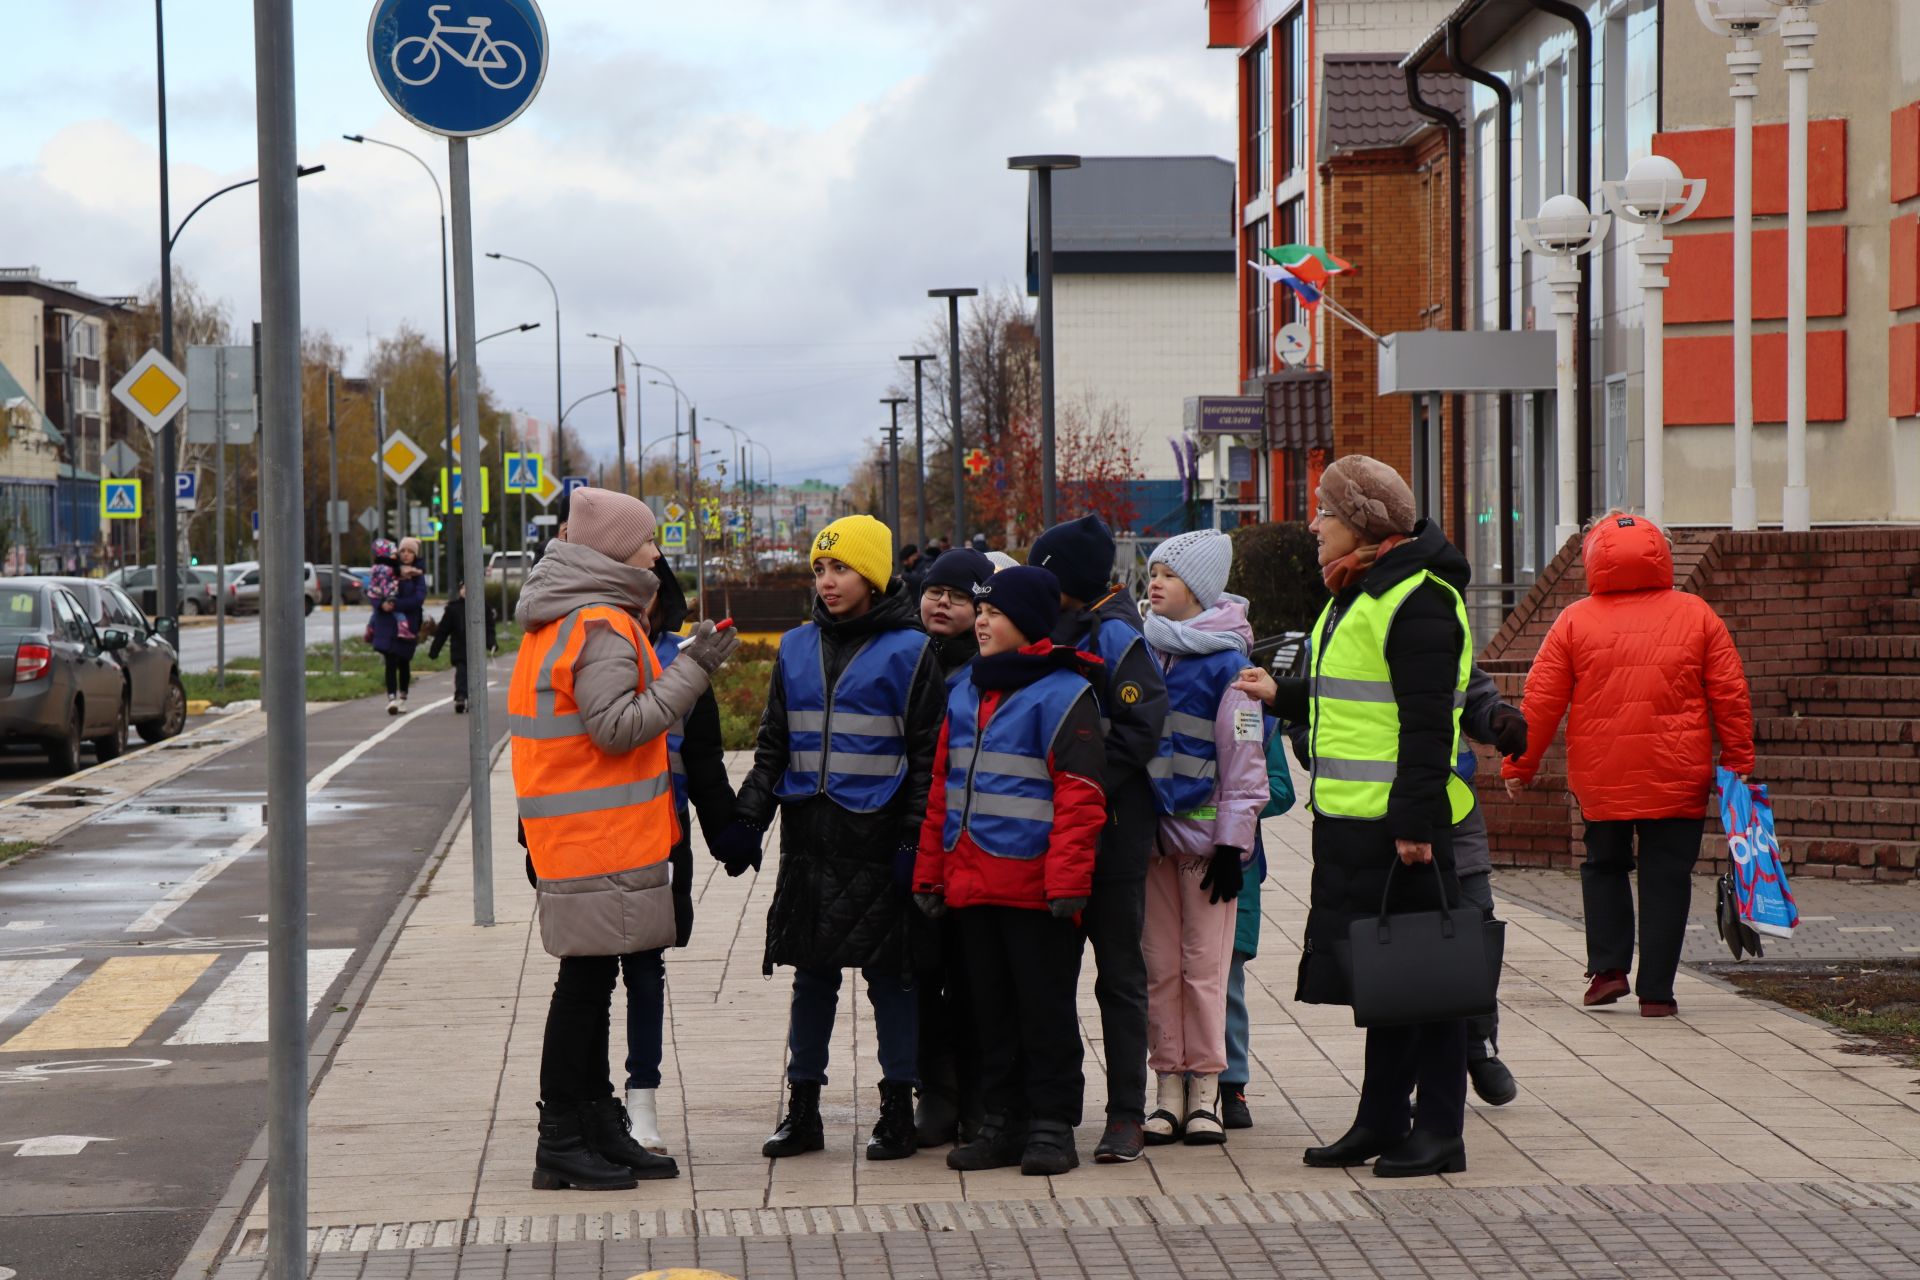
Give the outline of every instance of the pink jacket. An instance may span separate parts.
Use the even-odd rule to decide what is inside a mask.
[[[1251,860],[1260,813],[1270,798],[1259,703],[1245,694],[1228,688],[1216,708],[1213,727],[1218,769],[1210,804],[1217,812],[1213,819],[1165,816],[1159,819],[1156,853],[1210,858],[1217,845],[1240,849],[1243,863]],[[1149,630],[1149,639],[1165,625],[1199,632],[1237,635],[1250,650],[1253,640],[1243,598],[1229,594],[1198,616],[1183,623],[1156,622]],[[1169,644],[1153,648],[1165,671],[1184,660]],[[1253,726],[1250,737],[1244,732],[1248,723]]]

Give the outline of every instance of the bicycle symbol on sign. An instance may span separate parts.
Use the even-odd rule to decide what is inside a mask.
[[[396,43],[390,56],[394,74],[408,86],[422,86],[434,80],[440,72],[442,51],[460,65],[477,70],[483,82],[498,90],[509,90],[519,83],[526,73],[527,59],[519,46],[509,41],[495,40],[488,33],[492,18],[470,17],[466,26],[447,26],[440,16],[454,8],[451,4],[430,5],[428,12],[434,26],[427,35],[409,37]],[[473,37],[464,54],[455,47],[448,37],[469,36]]]

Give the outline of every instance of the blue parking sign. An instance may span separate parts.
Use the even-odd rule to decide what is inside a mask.
[[[191,507],[197,503],[197,471],[178,471],[175,475],[175,500],[178,505]]]
[[[583,475],[564,476],[561,482],[563,495],[570,496],[573,491],[580,488],[589,487],[589,478]]]

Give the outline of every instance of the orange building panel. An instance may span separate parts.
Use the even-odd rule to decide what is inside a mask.
[[[1908,214],[1891,219],[1889,226],[1890,250],[1890,269],[1889,307],[1895,311],[1920,306],[1920,214]]]
[[[1889,335],[1889,413],[1895,418],[1920,415],[1920,324],[1910,324],[1892,326]]]
[[[1733,421],[1732,336],[1670,336],[1665,339],[1665,362],[1668,373],[1664,383],[1665,417],[1668,426],[1729,424]],[[1846,333],[1842,330],[1825,330],[1808,333],[1808,421],[1837,422],[1846,418]],[[1755,421],[1766,423],[1786,421],[1786,338],[1785,333],[1757,334],[1752,342]]]
[[[1733,289],[1732,232],[1673,236],[1674,252],[1667,271],[1670,281],[1666,302],[1667,323],[1731,322]],[[1844,225],[1810,227],[1808,239],[1808,311],[1810,316],[1840,316],[1846,313],[1847,253]],[[1784,229],[1756,230],[1753,237],[1753,315],[1760,320],[1786,317],[1786,266],[1787,234]]]
[[[1672,158],[1690,178],[1706,178],[1707,188],[1696,218],[1731,218],[1733,213],[1733,132],[1732,128],[1663,133],[1654,138],[1654,152]],[[1823,118],[1809,123],[1809,210],[1818,212],[1846,208],[1846,120]],[[1754,212],[1760,216],[1786,213],[1787,125],[1775,124],[1754,127]]]
[[[1920,195],[1920,103],[1913,103],[1892,111],[1890,182],[1890,199],[1897,203]]]

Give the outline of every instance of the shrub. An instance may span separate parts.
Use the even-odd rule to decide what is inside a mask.
[[[1317,561],[1317,543],[1305,524],[1297,522],[1281,522],[1239,527],[1231,532],[1235,551],[1228,589],[1249,599],[1249,620],[1257,639],[1267,639],[1288,631],[1307,631],[1328,599]]]

